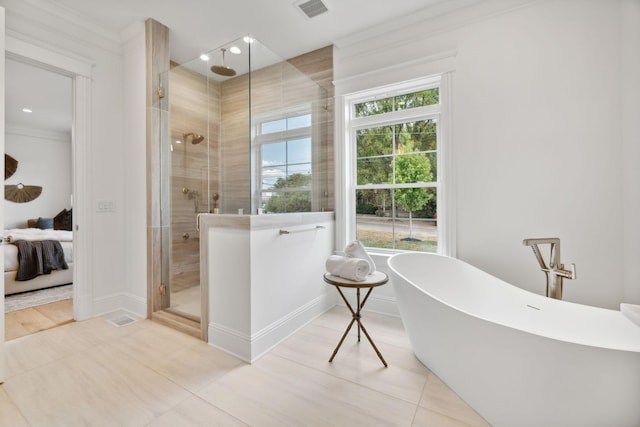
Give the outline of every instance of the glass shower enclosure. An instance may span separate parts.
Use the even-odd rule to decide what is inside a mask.
[[[207,293],[200,285],[200,245],[198,219],[199,214],[245,215],[332,210],[333,173],[329,173],[333,148],[332,121],[327,90],[310,76],[308,72],[281,58],[252,37],[245,36],[213,50],[185,64],[173,64],[161,77],[168,102],[168,110],[161,121],[160,138],[160,158],[162,174],[162,286],[154,303],[153,312],[166,312],[200,324],[207,319]]]

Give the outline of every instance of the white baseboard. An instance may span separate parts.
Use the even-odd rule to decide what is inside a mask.
[[[209,344],[241,359],[249,363],[253,363],[285,339],[334,306],[336,302],[335,296],[329,293],[324,293],[305,305],[290,313],[250,336],[219,324],[210,323],[208,328]]]
[[[147,304],[146,299],[127,293],[116,293],[111,295],[94,299],[90,305],[92,308],[91,318],[118,311],[126,311],[138,318],[147,318]]]

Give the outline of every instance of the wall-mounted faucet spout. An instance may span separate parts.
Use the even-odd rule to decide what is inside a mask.
[[[527,246],[531,246],[542,271],[546,274],[546,296],[557,299],[562,299],[562,294],[563,278],[572,279],[576,278],[575,264],[571,264],[570,270],[565,270],[563,265],[560,261],[560,238],[531,238],[523,240],[523,244]],[[538,246],[540,244],[550,244],[550,252],[549,265],[546,264]]]

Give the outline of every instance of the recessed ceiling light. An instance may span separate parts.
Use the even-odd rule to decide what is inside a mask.
[[[240,54],[241,52],[240,48],[236,47],[238,46],[233,46],[231,47],[230,47],[229,51],[234,54]]]
[[[248,44],[249,44],[253,43],[255,39],[251,38],[253,37],[248,36],[244,36],[243,39],[244,42]]]
[[[176,144],[180,144],[183,142],[179,140],[176,140],[175,142]]]
[[[23,108],[22,111],[26,113],[32,113],[33,111],[31,109],[27,108]]]
[[[206,54],[202,54],[201,53],[200,58],[203,61],[207,61],[209,60],[209,56]]]

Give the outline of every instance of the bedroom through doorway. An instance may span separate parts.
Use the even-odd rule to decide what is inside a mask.
[[[37,66],[33,62],[7,54],[5,77],[6,86],[5,103],[5,184],[3,248],[5,263],[4,281],[5,305],[5,341],[68,323],[73,321],[73,196],[72,128],[73,118],[73,80],[70,76]]]

